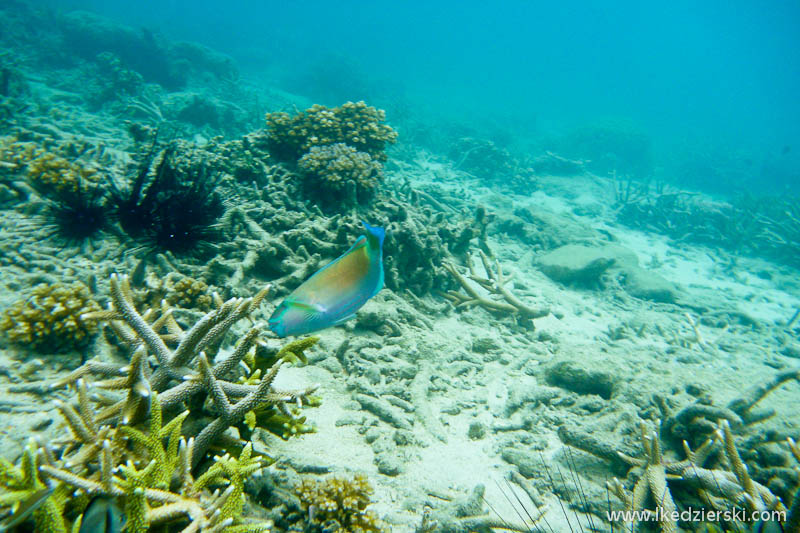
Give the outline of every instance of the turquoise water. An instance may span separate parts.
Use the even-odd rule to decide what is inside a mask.
[[[133,532],[256,531],[446,533],[622,531],[800,533],[800,272],[800,3],[588,2],[132,2],[7,0],[0,10],[0,531],[64,533]]]
[[[187,6],[184,2],[69,2],[173,37],[201,42],[236,57],[245,72],[283,82],[294,91],[331,106],[361,97],[379,105],[403,105],[405,111],[498,136],[509,142],[555,144],[551,139],[587,125],[604,124],[645,134],[653,151],[652,173],[668,176],[709,157],[729,164],[728,174],[747,174],[742,187],[757,183],[781,190],[787,186],[796,189],[800,146],[800,6],[793,2],[776,2],[766,6],[752,1],[654,4],[636,2],[568,2],[553,4],[538,2],[361,2],[341,5],[324,2],[232,2],[225,5],[200,1]]]

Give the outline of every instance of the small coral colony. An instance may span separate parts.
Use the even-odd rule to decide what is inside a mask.
[[[274,461],[267,450],[250,439],[257,427],[286,439],[312,431],[301,410],[320,403],[314,389],[284,390],[273,385],[281,365],[304,362],[317,337],[300,337],[274,349],[263,340],[273,334],[255,325],[231,344],[232,327],[249,318],[269,294],[268,285],[252,297],[223,300],[202,281],[184,277],[149,295],[135,271],[130,276],[113,274],[107,300],[96,296],[96,288],[81,284],[41,283],[0,316],[0,328],[11,342],[45,353],[83,351],[103,328],[124,363],[92,358],[48,388],[73,388],[75,399],[56,404],[70,433],[57,441],[32,440],[16,464],[0,459],[0,508],[12,512],[3,527],[34,526],[39,532],[96,531],[217,531],[231,533],[272,530],[275,521],[247,513],[245,486],[249,477]],[[181,142],[158,143],[155,131],[138,167],[123,183],[95,169],[69,160],[68,147],[6,137],[0,149],[4,167],[34,189],[47,203],[37,217],[59,245],[91,250],[98,239],[112,235],[147,258],[167,252],[175,256],[201,256],[214,249],[220,238],[219,226],[228,206],[217,189],[230,161],[221,156],[209,162],[188,157]],[[275,159],[300,179],[304,193],[328,206],[368,203],[382,177],[385,148],[397,138],[382,112],[359,101],[331,109],[316,105],[300,114],[269,113],[266,131],[249,137],[246,151],[239,145],[219,149],[260,165]],[[268,326],[281,337],[305,334],[345,321],[383,286],[383,229],[366,225],[368,231],[344,254],[294,290],[275,311]],[[307,531],[326,531],[335,524],[346,531],[384,531],[387,527],[368,509],[372,487],[363,475],[304,482],[295,489],[301,512],[292,518]],[[182,308],[202,313],[193,324],[175,318]]]

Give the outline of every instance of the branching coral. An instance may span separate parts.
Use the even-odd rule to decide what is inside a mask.
[[[456,291],[448,291],[442,295],[459,308],[469,307],[477,305],[496,313],[514,316],[524,320],[531,320],[549,315],[549,309],[538,309],[530,307],[517,298],[506,286],[512,279],[505,276],[498,261],[495,261],[493,266],[483,250],[479,251],[482,264],[486,275],[481,277],[468,259],[469,279],[476,283],[495,298],[481,294],[451,263],[446,263],[445,267],[464,290],[467,294]]]
[[[507,150],[488,140],[465,137],[455,141],[450,150],[450,154],[455,162],[455,168],[472,174],[483,182],[505,187],[521,193],[529,193],[535,186],[535,176],[534,171],[528,164],[517,159]]]
[[[84,319],[109,320],[113,330],[133,353],[130,364],[121,365],[90,361],[58,382],[56,386],[73,383],[90,374],[110,378],[100,382],[96,386],[125,393],[125,397],[113,402],[98,414],[99,420],[137,421],[151,409],[153,395],[158,394],[160,405],[166,414],[189,407],[194,428],[189,431],[197,435],[190,464],[196,465],[204,458],[209,448],[228,427],[242,425],[248,412],[270,406],[275,412],[294,418],[287,404],[310,404],[315,387],[293,391],[275,389],[272,384],[284,359],[291,360],[314,344],[304,339],[290,343],[260,379],[250,379],[259,368],[248,369],[244,384],[235,382],[241,363],[259,341],[259,328],[251,328],[229,355],[217,357],[212,366],[206,354],[216,352],[233,325],[250,314],[266,296],[268,287],[252,298],[235,298],[221,303],[186,331],[178,325],[165,302],[159,310],[140,314],[133,304],[134,297],[127,278],[114,275],[111,280],[111,306],[109,310],[85,314]],[[203,398],[212,400],[213,409],[206,415]],[[156,367],[151,369],[146,353],[155,357]]]
[[[0,497],[0,507],[13,506],[42,494],[42,502],[34,515],[41,531],[66,533],[87,504],[89,495],[105,495],[122,503],[130,532],[142,533],[157,525],[181,526],[184,533],[200,531],[234,533],[270,530],[271,522],[246,522],[241,516],[245,503],[244,480],[271,461],[262,453],[255,454],[251,443],[219,439],[231,425],[244,430],[247,413],[254,411],[267,418],[284,417],[283,436],[291,427],[309,430],[304,420],[287,406],[317,403],[311,394],[316,387],[295,391],[278,390],[272,383],[284,361],[304,362],[305,352],[317,342],[315,338],[298,340],[269,352],[256,327],[249,330],[229,354],[222,341],[235,323],[251,314],[267,294],[267,288],[252,298],[215,302],[219,305],[186,331],[178,325],[165,301],[159,309],[139,314],[127,277],[113,276],[111,280],[111,302],[107,311],[92,309],[80,316],[83,321],[105,320],[133,354],[128,365],[91,360],[52,386],[74,385],[78,396],[75,403],[56,402],[70,432],[69,438],[44,446],[30,445],[18,466],[0,460],[0,485],[8,492]],[[239,451],[211,457],[212,446]],[[103,376],[102,381],[88,382],[88,376]],[[206,353],[218,353],[212,366]],[[196,480],[193,476],[208,467]],[[52,493],[41,492],[53,486]]]
[[[4,332],[12,342],[31,346],[40,351],[67,351],[81,348],[87,345],[97,332],[96,324],[92,321],[83,318],[86,313],[97,311],[101,308],[92,298],[86,286],[80,284],[64,285],[59,283],[54,285],[43,284],[37,285],[27,299],[18,301],[5,311],[0,321],[0,331]]]
[[[329,108],[319,105],[315,105],[293,117],[284,112],[270,113],[266,117],[270,150],[276,157],[284,161],[295,162],[304,154],[310,151],[312,147],[343,143],[369,155],[377,161],[386,161],[385,149],[387,145],[396,142],[397,134],[391,127],[385,124],[385,112],[361,102],[348,102],[339,107]]]
[[[683,191],[668,191],[657,187],[652,193],[647,183],[635,185],[619,186],[615,187],[618,221],[629,226],[657,231],[679,241],[693,242],[721,247],[732,251],[745,252],[772,259],[793,266],[799,266],[797,250],[800,245],[800,209],[796,198],[761,198],[743,197],[732,204],[703,200],[695,194]]]
[[[298,166],[305,178],[307,187],[322,199],[345,200],[353,202],[364,202],[371,197],[381,180],[383,175],[381,164],[373,160],[371,156],[343,143],[336,143],[331,145],[312,147],[298,162]]]
[[[375,513],[366,509],[370,505],[373,489],[364,474],[357,474],[351,479],[336,476],[321,480],[304,479],[295,490],[300,502],[301,509],[306,515],[306,532],[341,531],[351,533],[373,532],[378,533],[388,531],[387,526],[380,521]]]

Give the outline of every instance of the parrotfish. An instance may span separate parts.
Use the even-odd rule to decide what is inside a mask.
[[[83,515],[80,528],[78,533],[121,533],[124,528],[126,520],[122,510],[115,500],[109,497],[103,496],[96,496],[89,504]]]
[[[280,337],[306,334],[340,324],[352,318],[358,309],[381,290],[384,284],[383,253],[382,248],[385,236],[385,228],[373,227],[362,221],[367,233],[359,237],[348,251],[318,271],[291,293],[276,309],[268,321],[270,329]]]

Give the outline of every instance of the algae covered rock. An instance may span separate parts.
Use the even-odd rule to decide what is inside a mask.
[[[600,247],[591,247],[572,244],[560,247],[538,258],[538,266],[543,273],[555,281],[570,285],[585,287],[595,287],[601,285],[601,276],[613,265],[618,261],[619,251],[614,248],[606,246]]]
[[[568,285],[585,288],[603,287],[603,276],[615,276],[627,293],[634,297],[664,303],[674,302],[677,298],[679,290],[677,286],[656,273],[640,267],[635,253],[625,247],[614,244],[590,247],[584,245],[570,244],[558,248],[539,257],[536,262],[539,269],[552,280]]]
[[[649,271],[637,266],[630,266],[624,269],[622,276],[623,286],[627,293],[635,297],[662,303],[672,303],[676,301],[679,292],[677,286],[656,273]]]
[[[545,371],[545,377],[548,384],[581,394],[595,394],[605,399],[611,399],[617,379],[611,372],[599,368],[595,365],[590,366],[581,362],[570,360],[561,360],[550,365]]]

